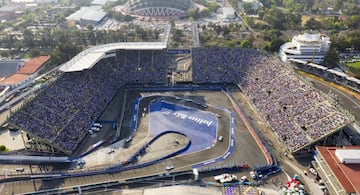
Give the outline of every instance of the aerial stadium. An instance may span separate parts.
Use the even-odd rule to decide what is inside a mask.
[[[58,69],[64,73],[18,112],[14,113],[10,119],[13,123],[33,136],[67,154],[72,154],[87,134],[91,124],[97,122],[99,117],[114,97],[117,90],[127,85],[136,85],[153,84],[161,86],[175,86],[182,83],[174,83],[169,79],[168,70],[171,56],[175,52],[166,48],[166,39],[164,42],[144,43],[122,43],[97,46],[84,51]],[[274,132],[279,139],[290,151],[295,152],[338,130],[350,122],[349,118],[336,108],[312,87],[306,85],[303,81],[274,58],[259,52],[247,49],[229,49],[225,48],[219,49],[194,48],[179,52],[191,55],[192,67],[192,79],[189,89],[194,85],[235,84],[244,92],[260,114],[271,126]],[[293,93],[283,94],[285,90]],[[117,120],[116,125],[120,124]]]
[[[51,156],[51,160],[33,156],[13,157],[1,157],[1,161],[15,161],[25,163],[53,162],[62,163],[75,163],[86,170],[79,173],[72,171],[66,171],[60,176],[69,177],[78,177],[119,172],[124,178],[131,174],[145,174],[154,170],[179,171],[227,163],[246,162],[234,166],[244,168],[268,164],[277,166],[277,162],[266,143],[250,120],[258,115],[269,125],[272,132],[287,151],[294,153],[306,149],[338,131],[354,120],[345,113],[276,58],[256,50],[241,48],[205,48],[171,49],[167,48],[167,35],[162,42],[133,43],[115,43],[97,46],[85,50],[59,68],[59,74],[54,80],[38,91],[30,101],[26,101],[20,109],[12,113],[9,123],[25,132],[29,151],[33,152],[40,151],[35,146],[42,145]],[[189,70],[190,78],[184,81],[174,79],[174,69],[177,57],[188,60],[191,65]],[[243,110],[245,103],[254,108],[257,114],[251,115]],[[145,168],[151,166],[151,170]]]
[[[130,0],[125,4],[124,8],[124,11],[130,14],[142,16],[177,16],[185,14],[189,8],[191,6],[192,2],[191,0],[180,0],[182,1],[176,0]]]

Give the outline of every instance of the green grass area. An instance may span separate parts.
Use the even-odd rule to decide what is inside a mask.
[[[349,71],[353,73],[355,76],[355,77],[360,78],[360,62],[355,62],[351,63],[347,63],[345,64],[349,69]]]
[[[31,54],[28,52],[26,53],[25,53],[23,58],[27,59],[31,58]]]
[[[346,66],[353,68],[355,68],[360,69],[360,60],[359,62],[347,63],[346,62]]]

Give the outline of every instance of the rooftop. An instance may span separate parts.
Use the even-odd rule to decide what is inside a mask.
[[[66,18],[67,20],[71,19],[77,21],[86,20],[99,21],[106,16],[106,12],[104,12],[100,6],[92,6],[90,7],[81,7],[80,10],[79,10],[67,17]]]
[[[87,49],[83,51],[73,58],[67,62],[62,65],[59,70],[66,72],[79,71],[90,68],[98,62],[107,52],[114,51],[118,49],[131,50],[158,50],[165,49],[167,42],[121,42],[119,43],[113,43],[95,46],[91,48]]]
[[[112,2],[115,0],[94,0],[90,3],[93,5],[99,5],[103,6],[108,2]]]
[[[0,85],[13,85],[23,81],[29,77],[29,75],[23,74],[14,74],[9,77],[1,81],[0,80]]]
[[[10,60],[12,61],[4,60],[0,60],[0,79],[1,77],[5,77],[5,78],[15,73],[19,67],[23,65],[24,63],[23,61],[19,60]]]
[[[321,42],[323,37],[327,37],[326,35],[318,33],[316,34],[303,33],[305,34],[294,36],[294,39],[301,42]]]
[[[14,12],[21,9],[22,8],[18,5],[5,5],[1,7],[0,8],[0,12]]]
[[[335,153],[339,160],[340,161],[345,164],[346,163],[355,163],[360,164],[360,149],[336,149]],[[350,162],[345,162],[345,161],[349,161]]]
[[[40,56],[33,58],[29,61],[22,67],[15,73],[22,74],[33,74],[35,72],[44,64],[50,59],[50,56]]]
[[[331,147],[317,146],[317,148],[318,152],[322,155],[324,159],[339,181],[344,188],[347,193],[356,192],[356,193],[360,193],[360,164],[344,164],[338,160],[338,158],[335,153],[337,149],[346,150],[360,150],[360,146],[353,146],[335,147]]]

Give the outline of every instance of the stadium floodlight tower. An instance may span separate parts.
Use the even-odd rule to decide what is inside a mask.
[[[192,4],[192,0],[128,0],[128,1],[125,6],[125,9],[129,14],[143,16],[162,16],[160,17],[169,16],[177,16],[185,14],[189,8]]]

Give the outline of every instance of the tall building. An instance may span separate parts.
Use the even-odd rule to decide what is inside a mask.
[[[329,50],[331,42],[329,37],[323,34],[318,33],[316,34],[312,34],[304,33],[306,34],[294,36],[291,42],[287,42],[280,47],[279,54],[282,60],[287,63],[289,59],[296,59],[315,63],[316,64],[320,64],[324,61],[325,53]]]
[[[337,195],[355,195],[360,194],[360,146],[329,147],[321,146],[316,146],[317,154],[315,157],[315,161],[313,161],[314,166],[320,176],[324,182],[330,194]]]

